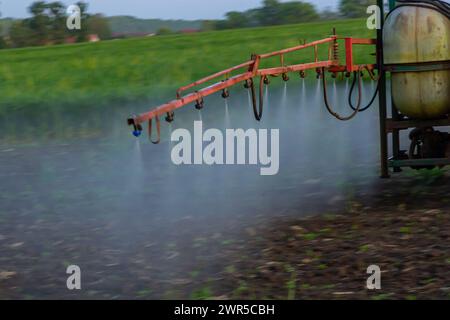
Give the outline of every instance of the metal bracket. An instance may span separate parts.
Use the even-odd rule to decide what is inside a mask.
[[[422,62],[416,63],[393,64],[387,64],[383,66],[384,70],[388,72],[418,72],[431,71],[446,70],[450,69],[450,59],[445,61]]]

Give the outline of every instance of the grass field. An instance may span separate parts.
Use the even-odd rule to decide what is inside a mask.
[[[296,45],[304,39],[308,41],[320,39],[329,35],[333,26],[337,28],[338,34],[344,36],[371,37],[375,35],[365,27],[365,20],[341,20],[322,23],[314,23],[261,28],[202,33],[196,34],[109,41],[85,44],[6,50],[0,51],[0,114],[17,110],[32,110],[36,113],[49,110],[70,111],[72,107],[80,107],[99,108],[103,105],[115,104],[158,96],[168,96],[168,90],[173,93],[177,87],[227,67],[246,61],[252,52],[261,53]],[[305,55],[295,54],[286,58],[286,62],[310,61],[312,57],[312,49]],[[359,47],[356,51],[357,55],[366,57],[364,61],[373,61],[373,57],[367,56],[375,49]]]

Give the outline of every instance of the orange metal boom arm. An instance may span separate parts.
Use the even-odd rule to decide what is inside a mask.
[[[337,36],[334,35],[327,38],[286,49],[269,53],[258,55],[253,55],[251,60],[201,79],[186,86],[179,88],[176,93],[177,98],[150,111],[128,119],[128,124],[134,126],[135,130],[143,131],[141,124],[147,121],[151,122],[152,119],[157,119],[157,124],[159,127],[159,116],[171,113],[177,109],[194,102],[202,102],[203,98],[233,86],[239,83],[251,80],[255,77],[261,77],[285,75],[292,72],[299,72],[307,70],[314,69],[319,73],[322,67],[333,73],[342,72],[351,72],[359,69],[363,67],[369,70],[374,70],[375,64],[363,65],[353,65],[353,57],[352,48],[354,44],[376,44],[376,39],[363,39],[345,38],[346,56],[346,65],[340,65],[339,62]],[[284,55],[304,49],[314,47],[314,62],[285,66],[284,61]],[[281,66],[264,69],[259,69],[260,60],[279,56],[281,61]],[[194,92],[182,96],[183,92],[223,76],[227,77],[226,79]],[[328,50],[328,60],[323,61],[319,61],[318,56],[318,45],[330,43]],[[245,72],[229,77],[232,72],[244,69]]]

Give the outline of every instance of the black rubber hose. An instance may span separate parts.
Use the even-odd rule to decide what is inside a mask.
[[[376,89],[371,99],[367,105],[359,110],[359,112],[363,112],[369,109],[373,104],[378,94],[379,90],[379,81],[377,81],[377,84]],[[356,109],[353,105],[352,98],[354,89],[356,82],[356,77],[354,77],[353,80],[350,90],[348,98],[348,103],[351,109],[355,111]]]
[[[252,98],[252,103],[254,115],[256,120],[259,121],[262,119],[264,98],[263,93],[264,77],[260,77],[259,94],[259,109],[257,106],[256,95],[254,83],[253,78],[249,80],[251,82],[250,86]]]
[[[354,78],[356,82],[356,76],[358,79],[358,91],[359,93],[358,104],[353,113],[346,117],[341,116],[337,112],[333,111],[329,104],[327,91],[326,76],[325,68],[322,68],[323,93],[324,100],[327,111],[333,116],[339,120],[343,121],[347,121],[353,119],[359,112],[361,105],[362,89],[362,85],[361,74],[360,70],[354,72]]]

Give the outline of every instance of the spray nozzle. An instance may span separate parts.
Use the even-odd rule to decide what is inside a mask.
[[[317,71],[316,79],[317,77],[317,79],[321,79],[322,75],[322,72],[321,71]]]
[[[132,132],[133,136],[135,136],[137,138],[141,136],[142,132],[142,130],[135,130]]]
[[[265,85],[269,85],[270,84],[270,80],[266,75],[263,80]]]
[[[222,91],[221,97],[222,95],[222,98],[227,99],[230,95],[229,90],[225,89]]]
[[[203,109],[204,105],[204,102],[202,98],[201,100],[197,100],[195,106],[196,109],[199,110]]]
[[[132,117],[127,120],[128,125],[133,126],[133,129],[132,134],[137,138],[141,136],[143,130],[142,126],[138,123],[136,123],[136,121],[135,117]]]
[[[290,80],[289,76],[285,73],[283,73],[282,76],[283,81],[287,82],[288,81]]]
[[[333,72],[331,76],[334,80],[335,79],[337,78],[337,73],[335,72]]]
[[[345,75],[346,78],[350,78],[351,77],[351,73],[350,72],[346,72]]]
[[[174,121],[174,112],[172,111],[173,112],[168,112],[165,118],[166,122],[170,123]]]
[[[134,129],[132,133],[134,137],[135,136],[137,138],[141,136],[143,129],[141,125],[139,124],[135,124],[133,125]]]
[[[303,79],[307,76],[306,75],[305,71],[301,70],[303,71],[299,71],[301,72],[299,73],[301,78]]]
[[[247,89],[249,89],[251,86],[251,80],[246,80],[244,84],[244,88]]]

